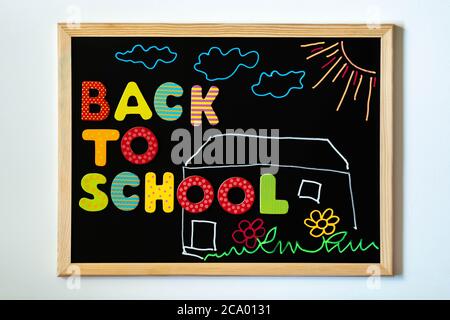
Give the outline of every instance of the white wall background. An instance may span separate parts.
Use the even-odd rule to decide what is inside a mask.
[[[403,1],[381,0],[324,1],[244,0],[210,1],[99,0],[47,1],[0,0],[0,178],[0,298],[58,298],[69,299],[112,298],[139,299],[214,298],[357,299],[450,298],[450,132],[449,43],[450,23],[450,1],[425,0]],[[396,41],[396,156],[396,268],[400,275],[382,279],[378,290],[368,286],[366,278],[326,278],[174,277],[148,277],[82,278],[80,290],[69,290],[67,280],[56,276],[57,174],[57,66],[56,23],[79,18],[83,22],[200,22],[291,23],[395,23],[401,28]]]

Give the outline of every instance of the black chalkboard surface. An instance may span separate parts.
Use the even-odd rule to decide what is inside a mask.
[[[73,264],[192,263],[196,266],[206,264],[260,263],[380,264],[380,209],[380,85],[384,79],[381,73],[381,37],[262,37],[174,36],[71,37],[71,156],[70,259]]]

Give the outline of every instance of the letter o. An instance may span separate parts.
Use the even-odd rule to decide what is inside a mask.
[[[177,199],[180,205],[187,211],[191,213],[200,213],[207,210],[211,205],[213,201],[214,197],[213,187],[209,181],[204,178],[200,176],[191,176],[184,179],[179,185],[177,191]],[[203,199],[196,203],[190,201],[187,197],[187,191],[194,186],[198,186],[202,189],[203,193]]]
[[[233,177],[224,181],[221,185],[218,191],[218,200],[221,207],[227,212],[236,215],[242,214],[248,211],[252,206],[255,200],[255,194],[254,189],[250,182],[244,178],[238,177]],[[244,191],[244,199],[241,203],[237,204],[232,203],[228,198],[228,192],[233,188],[238,188]]]
[[[134,127],[127,131],[124,135],[121,141],[121,147],[122,153],[126,159],[130,162],[134,164],[146,164],[154,159],[158,151],[158,142],[156,137],[151,130],[145,127]],[[131,144],[133,140],[140,137],[143,138],[147,141],[148,148],[144,153],[140,154],[136,154],[131,148]]]

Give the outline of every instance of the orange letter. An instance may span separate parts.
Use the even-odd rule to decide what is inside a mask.
[[[85,129],[82,134],[82,138],[87,141],[94,141],[95,151],[95,164],[98,166],[106,166],[107,150],[107,141],[115,141],[119,139],[120,134],[118,130],[110,129]]]
[[[219,92],[219,88],[214,86],[210,88],[205,98],[202,98],[202,87],[198,85],[192,86],[191,95],[191,124],[194,126],[200,126],[202,123],[202,112],[204,112],[206,117],[211,125],[216,125],[219,121],[217,116],[211,106],[214,100]]]

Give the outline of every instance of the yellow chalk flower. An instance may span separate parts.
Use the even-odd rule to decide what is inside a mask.
[[[329,208],[322,212],[318,210],[313,210],[310,214],[310,218],[306,218],[304,221],[304,224],[311,229],[309,233],[313,237],[317,238],[323,235],[330,235],[334,233],[336,229],[336,225],[340,220],[338,216],[334,215],[333,209]]]

